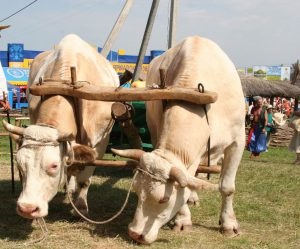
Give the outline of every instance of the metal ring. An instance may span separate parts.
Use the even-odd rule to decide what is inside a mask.
[[[199,92],[204,93],[204,86],[201,82],[200,84],[199,82],[198,87]]]

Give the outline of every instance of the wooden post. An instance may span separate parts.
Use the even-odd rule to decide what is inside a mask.
[[[177,10],[177,0],[171,0],[170,16],[169,27],[168,47],[169,48],[173,47],[174,45],[176,33],[176,28]]]
[[[119,33],[122,27],[123,26],[128,15],[133,3],[133,0],[127,0],[122,9],[117,20],[114,25],[101,51],[101,54],[106,58],[109,53],[109,52]]]
[[[70,68],[71,72],[71,84],[74,85],[75,85],[75,83],[77,80],[76,71],[76,67],[72,67]]]
[[[15,188],[14,171],[14,166],[13,149],[12,140],[11,136],[7,136],[9,137],[10,153],[11,169],[11,173],[12,189],[12,193],[15,193]],[[10,115],[9,110],[6,110],[7,121],[10,125]],[[3,101],[6,102],[6,96],[4,91],[2,92],[3,94]]]
[[[143,38],[139,53],[138,58],[134,72],[132,81],[135,81],[139,79],[139,74],[140,76],[141,69],[148,44],[150,37],[152,29],[157,11],[159,3],[159,0],[153,0],[146,27]]]

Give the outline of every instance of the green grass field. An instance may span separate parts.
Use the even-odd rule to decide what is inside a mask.
[[[249,159],[249,152],[245,151],[238,173],[236,183],[237,187],[234,202],[235,211],[241,227],[242,234],[232,239],[223,237],[218,231],[218,219],[220,208],[220,196],[218,192],[199,192],[200,202],[198,206],[191,206],[192,216],[194,227],[190,233],[176,233],[172,231],[169,224],[161,229],[158,239],[150,248],[157,248],[232,249],[295,249],[300,248],[300,165],[293,165],[294,154],[283,148],[270,148],[268,153],[263,153],[260,158],[254,161]],[[128,205],[120,217],[107,225],[91,225],[84,221],[75,219],[70,213],[70,206],[66,201],[62,189],[50,203],[49,216],[45,219],[50,233],[45,240],[40,243],[24,247],[25,243],[41,237],[42,231],[36,223],[17,216],[15,209],[15,203],[21,188],[19,180],[16,173],[16,194],[11,194],[11,180],[9,160],[9,155],[5,154],[0,156],[1,165],[0,170],[0,248],[32,248],[71,249],[94,248],[149,248],[135,243],[127,236],[127,226],[133,217],[137,201],[135,194],[131,194]],[[97,168],[89,194],[90,215],[94,219],[105,219],[117,212],[123,203],[133,173],[127,169]],[[0,140],[0,152],[9,152],[6,136]],[[218,176],[214,175],[211,180],[216,183]]]

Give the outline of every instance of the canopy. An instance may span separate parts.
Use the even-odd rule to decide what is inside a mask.
[[[6,79],[6,81],[12,85],[20,86],[24,86],[27,85],[28,78],[29,74],[29,69],[25,68],[15,68],[3,67],[3,69]]]

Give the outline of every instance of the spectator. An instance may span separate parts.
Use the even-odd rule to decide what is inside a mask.
[[[266,151],[267,147],[266,146],[266,128],[265,130],[267,123],[267,112],[263,106],[263,100],[260,96],[256,96],[254,99],[254,106],[251,111],[251,113],[253,116],[251,127],[249,131],[247,144],[247,148],[251,153],[250,158],[257,157],[261,154],[259,153]]]
[[[272,105],[268,105],[267,108],[267,123],[266,128],[265,128],[267,133],[266,140],[267,149],[266,152],[268,151],[269,146],[271,138],[271,134],[274,133],[275,133],[275,125],[273,121],[273,107]]]
[[[286,114],[287,117],[289,118],[291,114],[291,106],[289,101],[284,98],[282,99],[283,113]]]
[[[289,150],[295,152],[296,154],[296,159],[294,162],[294,164],[300,164],[300,111],[295,111],[293,116],[291,120],[290,119],[289,127],[293,128],[294,129],[294,133],[289,145]]]
[[[6,111],[10,109],[10,106],[8,101],[7,100],[7,94],[8,92],[6,80],[1,63],[0,61],[0,104],[2,108]]]

